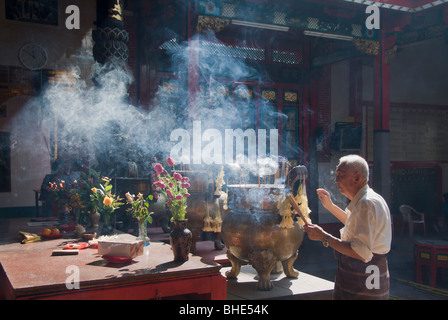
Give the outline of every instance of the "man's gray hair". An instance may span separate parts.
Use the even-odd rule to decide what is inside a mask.
[[[359,155],[351,154],[352,155],[347,155],[340,158],[339,161],[339,165],[343,164],[355,172],[359,172],[363,178],[367,179],[368,182],[369,178],[369,169],[367,161]]]

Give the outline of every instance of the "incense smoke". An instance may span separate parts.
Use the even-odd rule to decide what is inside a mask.
[[[76,81],[69,86],[62,83],[49,86],[41,95],[26,106],[23,111],[13,119],[13,123],[24,126],[28,121],[37,121],[41,126],[49,128],[44,130],[45,140],[49,144],[51,133],[57,137],[57,155],[49,148],[50,156],[69,159],[86,158],[90,167],[96,168],[104,174],[110,176],[126,176],[127,163],[134,162],[138,164],[140,176],[149,175],[155,157],[165,159],[177,141],[170,141],[170,136],[174,129],[183,129],[190,132],[193,128],[193,120],[188,117],[188,60],[193,54],[199,58],[199,83],[205,87],[207,94],[201,92],[194,98],[195,120],[201,121],[203,132],[208,129],[218,130],[224,138],[225,129],[255,129],[255,120],[254,107],[249,98],[250,90],[243,84],[238,85],[229,92],[229,88],[236,83],[247,81],[261,82],[265,75],[261,76],[260,71],[233,57],[220,54],[220,48],[224,45],[211,33],[207,33],[196,47],[190,43],[180,44],[170,52],[172,71],[178,76],[171,83],[178,89],[174,98],[167,93],[165,87],[159,87],[152,104],[147,110],[130,104],[127,90],[133,79],[130,71],[121,65],[107,64],[103,65],[95,64],[93,76],[96,86],[89,86],[78,76],[72,76]],[[254,164],[247,161],[239,161],[246,174],[250,173],[256,176],[272,175],[277,171],[280,158],[267,155]],[[273,110],[266,104],[266,109],[269,113],[267,121],[276,123],[278,117],[288,117]],[[240,179],[241,172],[237,170],[229,170],[229,174],[235,173],[235,182]],[[35,111],[28,117],[29,111],[38,106],[41,114],[36,116]],[[260,128],[274,129],[270,123],[260,123]],[[236,103],[233,97],[234,92],[241,98]],[[247,153],[234,156],[247,158]],[[29,145],[31,151],[34,145]]]

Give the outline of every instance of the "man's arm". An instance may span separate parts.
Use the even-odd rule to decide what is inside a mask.
[[[326,191],[326,190],[321,188],[316,190],[318,197],[321,201],[321,202],[325,209],[326,209],[332,213],[335,217],[345,225],[346,220],[347,216],[346,212],[332,202],[331,197],[328,191]]]
[[[355,252],[351,247],[351,243],[337,238],[328,233],[323,230],[320,226],[312,224],[304,225],[304,228],[307,233],[309,238],[313,240],[324,242],[325,239],[327,239],[329,246],[340,253],[350,257],[356,259],[360,260],[364,262],[364,259]]]

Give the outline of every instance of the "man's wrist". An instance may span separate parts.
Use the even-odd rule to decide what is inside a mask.
[[[324,247],[328,247],[329,245],[329,240],[331,236],[330,234],[325,234],[324,239],[323,237],[322,243]]]

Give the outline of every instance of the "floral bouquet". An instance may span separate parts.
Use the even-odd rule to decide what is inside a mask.
[[[148,195],[148,197],[144,198],[142,193],[140,193],[136,196],[131,194],[128,191],[126,194],[127,204],[131,204],[131,208],[126,210],[131,213],[133,217],[137,219],[139,227],[139,235],[137,239],[143,240],[145,244],[148,243],[149,245],[149,237],[147,236],[147,232],[146,223],[152,223],[152,219],[151,215],[154,213],[149,211],[149,204],[153,197],[152,195]]]
[[[56,182],[49,182],[49,184],[46,189],[52,195],[53,199],[59,206],[63,206],[67,205],[70,201],[71,197],[75,194],[76,194],[78,186],[76,179],[72,184],[68,184],[64,181],[66,180],[57,179]]]
[[[112,194],[112,189],[113,187],[110,183],[111,179],[104,177],[100,180],[104,181],[104,185],[100,183],[99,188],[93,187],[92,189],[91,200],[95,209],[99,212],[103,219],[103,227],[100,233],[107,234],[112,233],[113,229],[111,225],[111,216],[115,210],[119,208],[123,203],[119,201],[123,200],[115,195],[116,194]]]
[[[154,167],[156,172],[155,177],[155,182],[153,183],[153,187],[156,192],[155,197],[162,195],[166,198],[166,203],[172,214],[171,220],[180,221],[185,219],[187,204],[187,199],[190,195],[188,189],[190,186],[188,177],[182,177],[180,173],[175,172],[171,175],[163,167],[159,162]],[[167,160],[168,165],[172,166],[174,171],[174,160],[170,156]]]
[[[68,184],[65,180],[58,179],[54,182],[50,182],[46,189],[50,194],[59,211],[61,221],[69,221],[71,212],[73,215],[73,220],[78,221],[78,216],[74,211],[78,212],[80,208],[84,207],[83,203],[79,197],[79,186],[77,180],[72,183]]]
[[[150,223],[152,223],[152,218],[151,216],[153,212],[149,212],[148,207],[149,209],[149,204],[153,197],[152,195],[148,195],[148,197],[144,198],[142,194],[143,193],[139,193],[136,198],[136,195],[131,195],[128,191],[126,194],[127,203],[131,205],[131,206],[132,207],[127,210],[132,214],[133,218],[135,218],[140,221],[141,220],[146,220]]]

